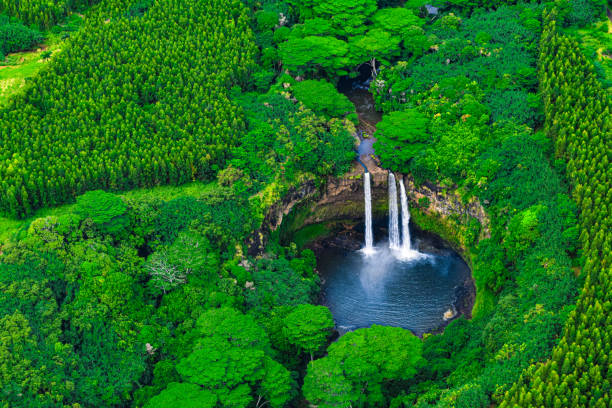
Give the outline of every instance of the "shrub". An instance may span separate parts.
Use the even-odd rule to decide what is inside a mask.
[[[279,21],[279,17],[276,12],[260,10],[255,13],[255,15],[258,31],[265,31],[273,29],[277,25]]]
[[[0,16],[0,54],[8,54],[14,52],[28,50],[30,49],[43,40],[43,36],[39,31],[27,27],[17,22],[9,22],[7,19]]]
[[[96,226],[104,233],[111,234],[116,234],[127,227],[129,223],[129,219],[126,214],[127,210],[127,206],[119,196],[99,190],[88,192],[77,198],[77,205],[74,212],[82,217],[91,219]]]
[[[321,113],[329,117],[343,117],[348,114],[352,113],[356,110],[353,105],[345,95],[339,93],[333,85],[323,80],[307,80],[295,83],[292,88],[295,97],[307,107],[316,112]]]

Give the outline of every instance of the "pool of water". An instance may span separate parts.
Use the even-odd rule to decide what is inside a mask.
[[[318,269],[322,278],[322,303],[330,309],[340,333],[376,324],[406,328],[418,335],[436,330],[445,324],[444,312],[454,309],[459,290],[470,278],[470,270],[458,254],[449,249],[442,250],[430,253],[413,251],[403,254],[395,250],[390,250],[386,242],[382,241],[377,245],[375,254],[365,254],[361,251],[350,251],[338,248],[327,248],[318,253]]]

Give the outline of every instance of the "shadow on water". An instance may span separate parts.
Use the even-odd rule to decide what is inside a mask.
[[[385,236],[376,246],[375,253],[366,255],[361,251],[348,250],[336,247],[329,247],[318,251],[318,269],[322,278],[322,298],[321,303],[330,308],[338,328],[341,333],[376,324],[406,328],[420,336],[443,327],[446,322],[444,314],[451,310],[454,315],[458,291],[470,278],[470,269],[457,253],[447,248],[426,252],[413,251],[409,254],[389,249],[384,231],[378,230],[377,237]],[[428,239],[417,235],[413,241]]]

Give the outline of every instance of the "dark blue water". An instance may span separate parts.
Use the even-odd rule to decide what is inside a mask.
[[[453,310],[456,299],[456,287],[463,285],[470,275],[470,270],[463,260],[455,253],[449,250],[436,254],[414,252],[403,259],[383,242],[377,246],[377,252],[372,255],[365,255],[359,251],[348,251],[336,248],[329,248],[318,254],[318,268],[324,282],[322,286],[323,298],[322,303],[330,308],[338,329],[342,332],[370,326],[376,324],[406,328],[418,335],[438,329],[445,323],[444,315],[449,309]]]

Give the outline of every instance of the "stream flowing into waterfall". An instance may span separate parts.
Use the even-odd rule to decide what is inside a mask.
[[[371,195],[371,190],[370,173],[366,171],[364,174],[364,189],[365,211],[365,244],[364,253],[372,253],[374,250],[373,243],[372,220]]]
[[[389,247],[392,249],[400,249],[400,244],[399,224],[398,215],[397,192],[395,177],[393,173],[389,172],[388,178],[389,204]]]
[[[405,186],[403,180],[400,180],[400,196],[401,200],[402,222],[402,251],[405,252],[411,251],[411,242],[409,226],[410,214]]]
[[[364,194],[364,236],[351,228],[331,236],[317,246],[317,266],[321,279],[321,303],[329,308],[340,333],[376,324],[406,328],[419,335],[438,329],[459,313],[471,310],[469,303],[474,290],[469,268],[457,253],[440,240],[417,229],[410,233],[410,214],[407,194],[403,180],[397,180],[392,172],[388,172],[388,217],[376,218],[373,213],[373,205],[377,208],[385,198],[378,196],[384,188],[371,172],[385,174],[378,166],[373,145],[376,124],[381,120],[382,114],[376,111],[373,97],[368,91],[369,71],[358,78],[345,78],[340,81],[339,88],[355,105],[359,120],[358,135],[361,143],[357,149],[358,161],[364,168],[363,178]],[[397,185],[398,181],[400,185],[399,198]]]

